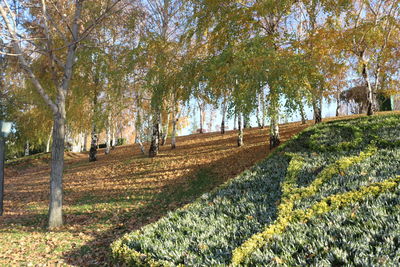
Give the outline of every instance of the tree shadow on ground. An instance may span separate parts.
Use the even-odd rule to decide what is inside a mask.
[[[92,240],[64,255],[64,261],[69,264],[82,266],[99,265],[112,265],[110,247],[111,243],[125,234],[138,229],[145,225],[156,221],[171,211],[175,210],[191,202],[204,193],[208,192],[222,184],[256,163],[259,160],[265,157],[270,151],[265,142],[257,142],[242,148],[220,159],[207,164],[198,165],[196,170],[185,176],[165,184],[161,191],[152,197],[144,207],[120,214],[118,220],[113,222],[114,227],[106,231],[100,232],[93,232]],[[284,141],[290,138],[299,129],[295,129],[281,136]],[[229,168],[233,163],[236,167],[230,172],[220,172],[221,168]],[[253,159],[244,163],[240,160],[247,155]],[[298,126],[303,128],[306,126]]]

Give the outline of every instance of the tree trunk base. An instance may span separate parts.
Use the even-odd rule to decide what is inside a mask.
[[[92,146],[89,152],[89,162],[93,162],[97,161],[97,149],[93,147]]]
[[[238,139],[238,143],[237,141],[238,147],[240,147],[244,145],[244,144],[242,140]]]
[[[161,140],[161,146],[164,146],[166,143],[167,138],[164,134]]]
[[[270,139],[270,149],[272,149],[279,146],[281,142],[280,141],[279,137],[277,137],[271,136]]]
[[[319,114],[315,116],[315,124],[318,124],[322,122],[322,116]]]
[[[368,107],[367,111],[367,115],[370,116],[374,115],[374,111],[371,104],[369,104]]]
[[[149,150],[149,157],[152,158],[157,156],[158,154],[158,149],[156,148],[152,145]]]

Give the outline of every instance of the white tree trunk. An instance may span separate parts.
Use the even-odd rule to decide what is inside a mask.
[[[322,100],[318,95],[318,97],[313,95],[312,99],[313,113],[313,117],[316,125],[317,124],[322,122]]]
[[[52,125],[50,132],[46,145],[46,153],[49,153],[50,151],[50,147],[53,131],[53,127]]]
[[[171,149],[175,149],[176,147],[176,143],[177,125],[178,120],[177,115],[177,110],[176,103],[173,107],[172,119],[173,119],[172,127],[171,142]]]
[[[24,156],[29,156],[30,154],[30,147],[29,140],[27,140],[25,145]]]
[[[237,116],[238,118],[238,136],[237,143],[240,148],[241,145],[242,147],[244,143],[243,142],[243,127],[244,129],[243,120],[243,115],[240,111]]]
[[[138,144],[143,155],[145,155],[145,148],[141,140],[141,134],[139,130],[136,134],[136,138],[135,139],[137,144]]]
[[[111,141],[111,146],[113,150],[117,144],[116,137],[116,125],[114,122],[112,126]]]
[[[167,119],[166,123],[163,129],[163,133],[161,143],[162,147],[163,146],[165,145],[167,140],[169,129],[170,118],[170,114],[168,111]]]
[[[336,110],[336,116],[340,116],[341,103],[340,96],[340,91],[338,90],[337,89],[336,98],[337,105]]]
[[[270,147],[271,149],[276,147],[279,146],[280,142],[279,126],[278,121],[279,123],[279,116],[277,115],[273,115],[272,117],[271,115],[270,133]]]
[[[111,149],[111,115],[109,114],[107,118],[106,129],[106,145],[105,154],[108,155],[110,153]]]
[[[365,58],[365,53],[362,53],[361,59],[362,61],[362,75],[367,92],[367,115],[370,116],[374,114],[374,109],[375,109],[374,105],[373,92],[369,77],[367,62]]]
[[[307,120],[307,118],[305,113],[304,106],[302,101],[299,101],[299,108],[301,119],[303,125],[306,124]]]
[[[262,114],[261,116],[262,110],[261,111],[262,107],[262,103],[261,96],[262,92],[258,92],[260,93],[257,93],[257,111],[256,115],[257,123],[259,128],[263,128],[263,123],[261,118]]]
[[[222,104],[222,113],[221,130],[221,134],[225,134],[225,123],[227,108],[226,98],[225,96]]]
[[[266,105],[264,89],[262,89],[261,95],[262,117],[261,116],[262,128],[266,127],[265,126],[266,114]]]
[[[234,126],[233,130],[237,130],[237,112],[235,112],[234,117]]]
[[[199,132],[202,133],[204,133],[204,129],[205,115],[205,104],[203,103],[199,103],[199,107],[200,119],[200,128]]]
[[[270,114],[270,149],[277,147],[280,143],[279,124],[279,97],[271,87],[271,95]]]
[[[82,151],[85,152],[87,151],[87,143],[88,135],[86,131],[83,135],[83,147]]]
[[[149,152],[149,157],[154,157],[158,155],[159,150],[159,146],[160,128],[160,121],[161,115],[159,111],[157,111],[154,113],[152,130],[151,142]]]

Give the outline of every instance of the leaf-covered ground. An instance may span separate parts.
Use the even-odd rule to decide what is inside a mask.
[[[48,232],[46,228],[49,185],[49,170],[48,155],[32,157],[22,161],[11,162],[6,169],[5,196],[5,214],[0,219],[0,265],[30,263],[47,265],[57,263],[72,265],[88,265],[107,264],[110,254],[110,243],[124,234],[156,220],[170,211],[182,206],[204,193],[232,178],[265,157],[269,152],[267,141],[267,129],[250,129],[245,131],[245,146],[241,148],[236,147],[236,132],[228,132],[225,136],[218,133],[200,134],[178,138],[178,148],[172,152],[168,144],[161,148],[160,156],[153,159],[142,156],[138,146],[125,146],[116,148],[108,157],[100,149],[97,163],[89,163],[86,154],[67,153],[64,181],[65,227],[53,232]],[[282,140],[286,140],[307,126],[296,123],[281,126]]]

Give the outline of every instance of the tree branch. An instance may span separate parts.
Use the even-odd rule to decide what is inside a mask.
[[[27,62],[24,57],[21,49],[17,41],[17,36],[15,31],[12,27],[8,19],[7,14],[3,7],[0,4],[0,13],[6,25],[6,29],[12,38],[13,47],[15,51],[18,56],[19,61],[22,68],[26,73],[36,89],[46,103],[51,109],[53,113],[57,113],[58,109],[57,107],[46,92],[33,72],[31,68]],[[10,9],[9,11],[12,17],[13,15]]]

